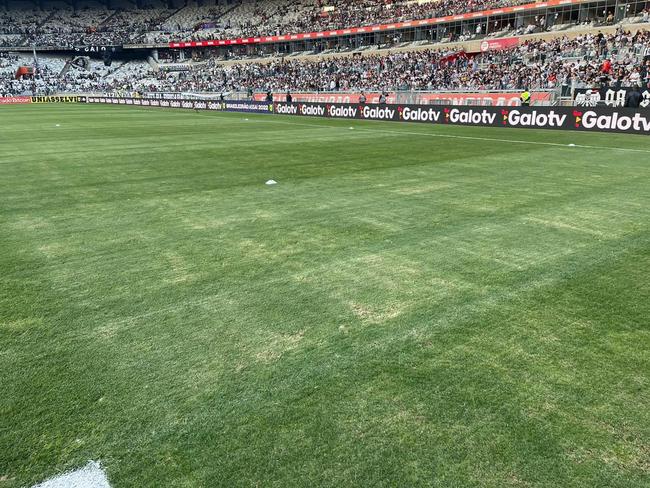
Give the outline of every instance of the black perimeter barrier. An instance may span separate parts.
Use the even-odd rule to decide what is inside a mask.
[[[197,100],[167,100],[136,98],[87,97],[86,102],[151,107],[182,108],[187,109],[258,113],[267,113],[283,115],[321,117],[341,119],[428,123],[438,125],[479,126],[485,127],[547,129],[636,134],[646,135],[650,134],[650,111],[639,109],[599,107],[587,108],[565,107],[490,107],[468,106],[392,105],[372,105],[300,102],[296,103],[239,101]]]

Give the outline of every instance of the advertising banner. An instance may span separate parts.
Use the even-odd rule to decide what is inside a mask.
[[[302,102],[287,103],[277,102],[270,104],[263,102],[222,101],[210,100],[176,100],[102,97],[87,97],[87,103],[97,103],[152,107],[183,108],[187,109],[266,113],[285,115],[365,120],[424,123],[442,125],[475,126],[501,128],[520,128],[569,130],[650,135],[650,112],[623,108],[598,107],[583,109],[568,107],[496,107],[411,105],[407,104],[399,105],[318,103]]]
[[[86,101],[86,96],[31,96],[31,103],[82,103]]]
[[[14,97],[0,97],[0,105],[11,104],[27,104],[32,102],[32,101],[31,97],[27,96],[16,96]]]
[[[616,107],[624,107],[630,88],[623,88],[616,90],[611,88],[589,89],[584,88],[580,89],[576,89],[574,93],[574,104],[579,107],[595,107],[599,106]],[[650,107],[650,89],[641,89],[640,92],[643,99],[639,107],[646,109]]]
[[[481,42],[480,47],[481,52],[484,52],[496,50],[502,50],[518,46],[520,41],[518,37],[512,37],[510,38],[503,38],[499,39],[485,40]]]
[[[178,108],[204,110],[238,112],[257,113],[272,113],[275,105],[264,102],[246,101],[195,100],[167,99],[129,98],[105,97],[87,97],[87,103],[105,103],[121,105],[168,108]]]
[[[224,101],[225,106],[224,110],[233,112],[265,112],[272,113],[274,109],[274,104],[266,102],[242,101]]]
[[[628,109],[595,108],[588,110],[580,110],[568,107],[517,107],[511,108],[403,105],[360,105],[350,104],[276,103],[275,113],[288,115],[309,116],[350,119],[413,122],[447,125],[457,125],[511,128],[556,129],[586,131],[615,132],[650,135],[650,115],[639,111]]]

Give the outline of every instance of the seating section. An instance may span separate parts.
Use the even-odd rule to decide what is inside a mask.
[[[618,31],[606,36],[594,29],[592,34],[527,42],[517,47],[473,55],[455,52],[454,48],[444,48],[445,42],[485,37],[482,25],[454,32],[437,41],[436,49],[422,49],[428,40],[403,42],[397,33],[389,46],[404,49],[386,55],[378,54],[379,45],[354,45],[345,39],[314,51],[322,55],[355,51],[358,56],[339,56],[309,60],[294,53],[265,62],[238,62],[236,53],[228,52],[227,64],[215,49],[190,52],[182,70],[164,65],[172,51],[160,50],[161,66],[154,61],[116,61],[108,68],[100,60],[39,54],[37,62],[30,52],[19,55],[0,52],[0,94],[72,92],[196,91],[217,93],[256,90],[292,91],[385,90],[489,90],[550,89],[558,87],[591,87],[606,83],[624,86],[649,84],[650,35],[647,31],[629,32],[624,27],[633,22],[649,22],[650,14],[646,10],[619,20]],[[443,16],[530,2],[526,0],[430,0],[405,2],[386,0],[243,0],[233,3],[214,0],[199,4],[193,0],[178,8],[170,8],[166,0],[148,0],[137,9],[127,0],[112,0],[109,8],[95,0],[78,0],[73,8],[62,0],[47,1],[45,10],[28,0],[9,1],[0,11],[0,46],[67,47],[85,45],[121,45],[131,43],[165,43],[171,40],[234,38],[326,30]],[[525,24],[493,24],[489,37],[529,34],[545,31],[563,33],[581,25],[555,23],[541,16]],[[15,80],[15,74],[19,66],[36,66],[36,77],[32,80]],[[605,23],[614,24],[613,15],[603,13]],[[581,26],[590,25],[593,20],[582,17]]]
[[[334,0],[325,6],[302,4],[287,0],[274,2],[271,7],[263,9],[256,3],[244,3],[240,9],[234,10],[231,18],[223,19],[229,22],[224,30],[232,35],[255,36],[273,34],[289,34],[303,32],[321,31],[429,18],[476,11],[528,2],[528,0],[438,0],[432,0],[422,3],[414,2],[387,2],[380,0],[364,0],[360,2],[352,0]]]
[[[192,37],[195,32],[211,33],[216,31],[220,19],[224,13],[233,8],[233,6],[220,5],[216,4],[204,4],[200,6],[190,3],[183,8],[180,9],[159,23],[150,30],[141,36],[140,40],[147,43],[166,43],[173,39],[188,39]]]
[[[68,47],[82,45],[120,45],[132,42],[162,23],[177,11],[158,5],[150,5],[140,9],[126,8],[108,9],[98,4],[87,4],[77,9],[73,9],[66,4],[59,7],[46,10],[36,8],[17,10],[0,10],[0,43],[4,46]]]
[[[166,33],[158,38],[165,41],[178,41],[219,39],[300,33],[331,30],[437,17],[532,2],[529,0],[472,0],[468,1],[454,0],[430,0],[422,2],[389,2],[381,0],[365,0],[361,1],[343,0],[336,0],[326,3],[310,0],[285,0],[253,1],[245,0],[218,19],[216,26],[197,29],[190,33],[179,31]]]
[[[278,59],[268,63],[223,64],[212,58],[188,62],[189,71],[154,71],[150,65],[143,61],[115,65],[109,69],[91,61],[88,69],[73,67],[63,76],[58,76],[65,64],[59,59],[39,56],[36,83],[37,92],[117,92],[196,91],[213,93],[258,90],[291,91],[404,90],[495,90],[548,89],[562,86],[576,88],[599,86],[606,83],[618,86],[648,86],[650,82],[650,33],[646,31],[631,33],[620,30],[613,35],[589,34],[570,39],[564,36],[553,40],[531,41],[513,48],[471,56],[451,50],[427,50],[396,52],[386,55],[341,56],[313,61],[306,59],[284,60]],[[31,65],[34,61],[28,56],[23,57],[4,55],[0,60],[0,94],[20,94],[33,89],[31,81],[15,81],[12,75],[21,63]]]
[[[117,91],[130,89],[135,82],[141,87],[145,87],[150,82],[154,86],[156,79],[146,61],[133,61],[115,64],[107,68],[102,62],[86,58],[87,68],[80,66],[85,63],[78,62],[72,65],[73,58],[68,59],[52,56],[39,56],[36,65],[36,75],[34,79],[16,80],[15,73],[20,66],[34,66],[34,60],[32,55],[24,55],[0,54],[0,96],[31,94],[51,94],[59,92],[77,93],[101,90]],[[68,69],[62,74],[67,65]]]
[[[87,3],[75,10],[63,3],[61,8],[42,10],[34,5],[22,10],[0,11],[0,34],[21,34],[20,45],[60,46],[65,47],[82,43],[115,45],[133,42],[159,42],[235,38],[319,31],[444,16],[530,2],[530,0],[426,0],[421,3],[412,1],[362,0],[241,0],[234,4],[203,4],[189,3],[181,9],[168,9],[164,4],[154,4],[138,9],[130,7],[108,9],[100,4]]]
[[[7,10],[0,9],[0,34],[18,34],[22,35],[37,31],[46,21],[53,12],[49,10],[42,10],[32,6],[23,9]]]

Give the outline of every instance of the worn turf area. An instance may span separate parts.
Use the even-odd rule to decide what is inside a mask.
[[[650,137],[471,128],[96,106],[1,107],[0,113],[0,488],[25,486],[100,459],[113,487],[626,487],[650,486]]]

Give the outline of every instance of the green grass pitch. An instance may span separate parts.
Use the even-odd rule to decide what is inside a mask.
[[[24,487],[100,459],[113,487],[650,487],[650,137],[470,128],[115,107],[64,105],[0,108],[0,488]]]

